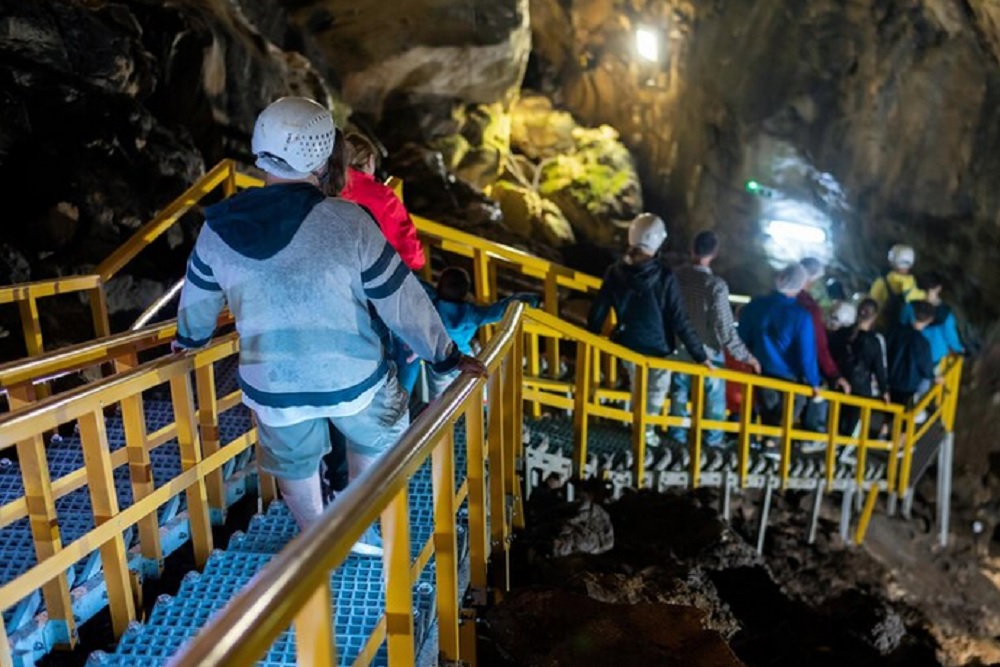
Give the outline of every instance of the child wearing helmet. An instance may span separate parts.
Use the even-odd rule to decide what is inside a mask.
[[[879,327],[885,329],[895,329],[900,323],[905,303],[924,299],[924,294],[918,287],[912,272],[915,261],[915,252],[912,247],[897,243],[889,250],[888,257],[890,271],[876,280],[871,287],[869,296],[877,302],[879,313]]]

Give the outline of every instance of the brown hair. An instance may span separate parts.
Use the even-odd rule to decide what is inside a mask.
[[[349,146],[348,166],[360,170],[366,166],[370,158],[374,157],[377,163],[379,153],[373,142],[366,137],[360,134],[351,132],[346,138],[346,142]]]
[[[324,189],[324,194],[329,197],[338,197],[346,184],[347,157],[348,151],[344,135],[340,128],[335,128],[334,148],[327,162],[328,173]]]

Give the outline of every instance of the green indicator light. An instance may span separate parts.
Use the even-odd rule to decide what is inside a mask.
[[[760,183],[754,180],[749,180],[746,184],[746,190],[751,193],[756,193],[760,191],[761,187]]]

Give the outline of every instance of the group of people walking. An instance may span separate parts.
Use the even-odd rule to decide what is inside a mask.
[[[857,303],[845,300],[833,303],[827,313],[814,296],[825,288],[823,263],[814,257],[787,265],[776,273],[773,292],[753,299],[742,309],[737,326],[726,282],[712,273],[711,265],[721,249],[717,235],[709,230],[698,234],[691,245],[690,262],[672,270],[658,254],[668,235],[662,219],[645,213],[631,223],[627,254],[609,269],[589,314],[588,328],[595,333],[602,331],[609,311],[614,310],[617,322],[611,340],[642,354],[694,362],[713,368],[724,365],[811,387],[814,396],[796,395],[793,414],[803,430],[815,433],[828,432],[828,403],[819,397],[823,387],[859,396],[910,405],[940,380],[939,368],[946,355],[964,353],[953,313],[941,299],[943,280],[932,273],[917,281],[912,273],[916,253],[909,246],[895,245],[889,254],[891,270],[872,285],[871,295]],[[669,394],[669,414],[688,418],[691,375],[650,368],[646,406],[649,414],[661,414]],[[718,422],[738,413],[738,406],[727,404],[726,381],[709,375],[704,382],[704,419]],[[754,391],[753,408],[765,425],[781,425],[786,393],[761,386]],[[861,409],[843,404],[836,427],[842,435],[856,435]],[[668,442],[685,445],[689,429],[675,425],[665,432]],[[722,430],[707,430],[702,441],[709,447],[725,446]],[[647,427],[646,442],[657,446],[663,441],[653,427]],[[802,444],[804,454],[826,447],[821,442]],[[885,425],[883,419],[871,419],[872,437]],[[634,377],[634,368],[626,364],[626,371]],[[675,347],[678,337],[684,348]]]

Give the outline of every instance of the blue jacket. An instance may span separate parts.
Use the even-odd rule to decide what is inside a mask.
[[[939,304],[935,310],[935,320],[921,332],[930,345],[932,362],[936,366],[942,359],[950,354],[964,354],[965,350],[958,332],[956,319],[950,308],[944,304]],[[911,325],[914,319],[912,304],[907,302],[902,312],[901,318],[903,325]]]
[[[911,394],[918,390],[922,381],[935,379],[935,370],[931,355],[930,345],[925,337],[911,326],[899,326],[890,336],[888,345],[889,381],[891,390],[898,393]]]
[[[763,375],[796,382],[801,382],[816,388],[821,382],[815,340],[814,326],[810,314],[797,303],[796,299],[776,291],[768,295],[755,298],[744,308],[740,318],[739,332],[741,337],[761,364]]]
[[[525,301],[536,308],[538,304],[538,298],[534,295],[519,295],[509,296],[489,306],[484,306],[468,302],[445,301],[433,295],[432,299],[446,330],[459,349],[465,354],[472,354],[471,345],[472,340],[481,326],[498,322],[503,318],[509,304],[517,299]]]

